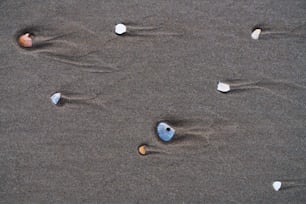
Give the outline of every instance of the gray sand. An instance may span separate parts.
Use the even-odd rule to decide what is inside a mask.
[[[286,180],[305,183],[306,173],[306,91],[305,0],[279,1],[212,1],[96,1],[7,1],[0,1],[0,97],[0,203],[219,203],[306,203],[306,187],[302,185],[275,192],[272,187],[273,180]],[[165,144],[157,139],[155,131],[156,123],[165,120],[170,122],[178,133],[172,142]],[[17,35],[31,31],[34,35],[34,47],[27,49],[20,48],[16,43]],[[263,24],[271,33],[256,41],[250,38],[253,26]],[[226,94],[218,93],[215,86],[219,80],[230,82],[236,89]],[[135,29],[126,35],[118,36],[114,34],[114,27],[119,21]],[[55,92],[62,92],[66,100],[59,106],[53,106],[49,97]],[[150,154],[141,157],[137,152],[137,146],[143,143],[149,145]],[[283,33],[273,35],[273,31]]]

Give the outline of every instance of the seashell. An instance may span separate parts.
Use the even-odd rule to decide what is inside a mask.
[[[223,82],[221,82],[219,81],[217,85],[217,90],[223,93],[226,93],[230,91],[230,85]]]
[[[61,93],[54,93],[50,98],[53,104],[56,105],[58,104],[61,98]]]
[[[119,23],[121,24],[117,24],[115,27],[115,33],[119,35],[121,35],[127,32],[127,27],[123,24]]]
[[[146,145],[140,145],[138,148],[138,153],[143,156],[146,155],[147,151],[146,150]]]
[[[253,31],[251,35],[252,39],[257,40],[259,39],[260,35],[262,30],[259,28],[258,28],[254,30]]]
[[[274,190],[277,191],[279,191],[282,185],[283,184],[279,181],[274,181],[272,185]]]
[[[168,142],[173,139],[173,138],[175,134],[175,128],[174,130],[171,126],[164,122],[160,122],[157,126],[157,135],[159,138],[160,139],[165,142]]]
[[[19,45],[22,47],[27,48],[32,47],[33,43],[32,44],[32,39],[30,33],[26,33],[22,35],[21,35],[18,40]]]

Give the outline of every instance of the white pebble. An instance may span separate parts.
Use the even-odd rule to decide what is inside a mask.
[[[121,35],[125,33],[126,33],[127,29],[125,25],[123,24],[117,24],[115,27],[115,33],[119,35]]]
[[[275,183],[274,181],[272,185],[275,191],[279,191],[281,187],[282,183],[279,181],[275,181]]]
[[[252,39],[257,40],[258,40],[261,33],[261,29],[257,28],[259,29],[255,29],[252,33],[251,35]]]
[[[217,89],[217,90],[221,92],[226,93],[230,91],[230,85],[222,82],[218,82]]]
[[[53,104],[56,105],[57,105],[61,98],[61,93],[54,93],[50,98]]]

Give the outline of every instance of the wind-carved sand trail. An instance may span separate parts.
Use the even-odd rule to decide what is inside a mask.
[[[223,93],[238,94],[242,92],[258,90],[262,90],[262,91],[272,95],[280,98],[296,105],[305,106],[301,101],[294,98],[295,95],[305,95],[306,91],[306,86],[300,84],[295,82],[289,82],[285,80],[277,80],[266,78],[262,78],[264,79],[250,81],[252,80],[232,79],[226,79],[218,82],[217,86],[217,90]],[[290,94],[289,96],[288,91]]]
[[[183,36],[183,32],[177,32],[171,31],[170,25],[152,25],[148,22],[149,25],[145,26],[137,22],[125,21],[125,24],[119,24],[120,36],[118,36],[118,25],[113,25],[114,31],[112,34],[108,28],[102,33],[98,33],[89,29],[80,23],[68,21],[62,19],[57,21],[53,20],[43,21],[37,23],[23,28],[17,31],[15,35],[16,42],[22,49],[23,53],[50,58],[59,62],[71,65],[72,68],[82,71],[97,73],[107,73],[119,71],[123,68],[117,62],[113,63],[108,63],[104,61],[112,56],[106,56],[104,50],[108,43],[120,43],[120,37],[132,37],[139,40],[144,38],[175,37],[179,37]],[[122,31],[122,26],[126,29]]]
[[[120,70],[116,64],[106,63],[103,58],[103,47],[109,42],[113,40],[115,36],[107,35],[99,35],[79,23],[62,21],[51,21],[46,24],[40,23],[35,24],[32,26],[28,26],[18,31],[15,36],[17,42],[26,54],[50,58],[56,61],[71,65],[72,69],[76,69],[83,71],[98,73],[107,73]],[[32,39],[32,44],[26,43],[30,40],[26,38],[24,39],[25,44],[21,44],[20,36],[26,35]]]
[[[288,27],[278,27],[278,28],[272,25],[259,24],[254,26],[252,30],[251,37],[251,38],[255,40],[264,39],[266,40],[271,39],[281,39],[292,38],[305,39],[306,37],[306,23],[303,23],[303,24],[296,26],[292,28]]]
[[[170,117],[166,117],[166,119],[160,121],[153,127],[155,136],[156,138],[156,142],[150,143],[143,142],[138,148],[140,155],[156,154],[167,155],[169,156],[179,154],[198,154],[199,152],[208,151],[207,149],[216,150],[219,145],[226,145],[226,140],[231,138],[229,137],[236,132],[238,126],[235,122],[224,119],[219,117],[215,115],[216,116],[209,116],[198,118],[181,119]],[[158,127],[161,125],[169,127],[164,129],[165,132],[170,131],[174,132],[174,136],[168,141],[164,141],[162,135],[164,135],[163,131]]]

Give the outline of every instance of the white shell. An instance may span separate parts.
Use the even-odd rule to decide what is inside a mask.
[[[272,185],[275,191],[279,191],[281,187],[282,183],[279,181],[275,181],[275,183],[274,181]]]
[[[121,35],[125,33],[126,33],[127,29],[125,25],[123,24],[117,24],[115,27],[115,33],[119,35]]]
[[[251,35],[252,39],[257,40],[258,40],[261,33],[261,29],[255,29],[252,33]]]
[[[217,90],[221,92],[226,93],[230,91],[230,85],[222,82],[218,82],[217,89]]]
[[[53,104],[57,105],[61,98],[61,93],[54,93],[50,98]]]

